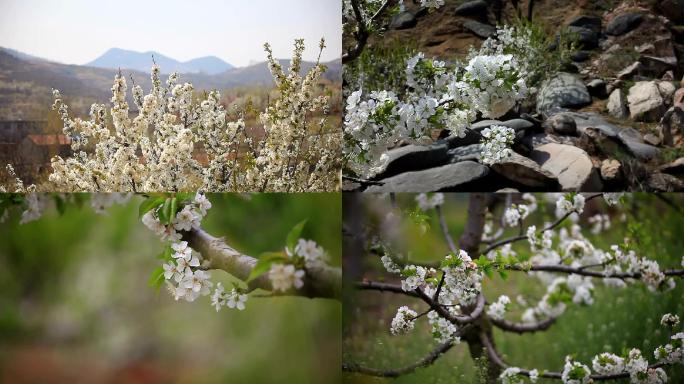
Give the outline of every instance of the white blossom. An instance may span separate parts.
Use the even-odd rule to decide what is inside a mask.
[[[415,324],[415,318],[417,315],[417,313],[406,306],[401,306],[398,310],[395,316],[392,320],[390,330],[392,335],[396,335],[407,332],[413,329]]]
[[[304,270],[297,270],[294,265],[287,265],[278,263],[272,265],[268,274],[270,280],[274,291],[279,291],[284,292],[289,290],[293,287],[297,289],[303,288],[303,278],[305,274]]]

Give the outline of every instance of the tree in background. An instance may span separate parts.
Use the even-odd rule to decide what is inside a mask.
[[[649,239],[638,230],[638,224],[631,225],[623,241],[604,250],[593,244],[588,235],[606,233],[611,226],[611,216],[594,208],[591,217],[581,216],[588,201],[602,199],[618,218],[629,213],[629,207],[621,204],[634,196],[624,197],[620,194],[571,194],[552,194],[540,202],[533,194],[513,195],[471,194],[467,209],[467,218],[458,242],[454,241],[443,214],[444,195],[417,195],[418,209],[412,210],[400,209],[392,194],[392,210],[383,214],[381,207],[379,221],[364,220],[362,200],[358,195],[350,195],[345,202],[345,272],[345,276],[356,280],[361,277],[357,260],[368,254],[401,284],[365,279],[352,281],[353,289],[394,293],[408,298],[407,304],[399,307],[388,328],[393,336],[415,331],[420,321],[427,321],[437,348],[413,364],[389,369],[371,368],[348,360],[342,365],[345,371],[384,377],[397,377],[430,365],[449,350],[462,343],[467,344],[472,358],[487,364],[481,381],[509,383],[537,382],[538,378],[557,379],[567,384],[576,384],[627,378],[633,383],[667,383],[666,366],[684,363],[684,333],[678,332],[680,320],[676,314],[656,314],[664,328],[671,332],[669,342],[647,352],[634,348],[616,354],[609,350],[596,355],[591,361],[579,361],[571,354],[558,363],[558,371],[549,371],[536,367],[520,368],[506,361],[497,349],[493,329],[522,335],[549,330],[572,305],[595,305],[594,292],[598,284],[617,290],[633,285],[645,285],[654,295],[674,289],[684,272],[679,266],[662,266],[643,250]],[[393,243],[400,234],[401,217],[405,215],[426,228],[427,212],[434,211],[449,252],[446,256],[421,263],[410,260],[411,249],[396,249]],[[505,280],[510,273],[522,273],[541,284],[544,292],[541,298],[518,296],[515,302],[505,294],[492,299],[484,297],[483,286],[497,272]],[[549,206],[555,207],[555,220],[543,223],[531,223],[536,210],[549,211]],[[491,209],[501,197],[506,200],[498,218]],[[521,313],[519,320],[510,319],[513,306]],[[677,214],[676,203],[662,197]],[[509,228],[517,234],[506,237]]]

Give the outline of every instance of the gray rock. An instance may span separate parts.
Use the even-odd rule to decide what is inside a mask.
[[[390,24],[390,28],[398,30],[414,28],[417,24],[417,20],[414,14],[408,11],[404,11],[399,13],[393,17]]]
[[[490,25],[486,24],[473,20],[466,20],[462,22],[464,27],[472,32],[479,37],[485,39],[496,33],[496,28]]]
[[[584,27],[576,26],[569,26],[567,29],[568,32],[576,36],[580,47],[586,49],[595,49],[598,45],[598,33],[590,29]]]
[[[575,62],[583,62],[589,59],[590,55],[589,52],[580,50],[576,52],[571,55],[571,60]]]
[[[544,123],[544,127],[550,130],[555,133],[562,135],[577,135],[577,126],[574,118],[570,114],[564,113],[559,113],[554,115],[548,119]]]
[[[608,96],[607,91],[607,86],[605,81],[601,79],[593,79],[587,84],[587,88],[589,92],[592,96],[604,99]]]
[[[530,159],[520,155],[514,152],[510,157],[503,161],[492,165],[491,169],[505,178],[519,184],[532,188],[542,188],[546,190],[558,188],[558,182],[556,177],[547,170],[542,169],[537,163]]]
[[[617,118],[623,119],[627,117],[629,112],[627,108],[627,101],[621,89],[617,88],[610,95],[608,100],[607,107],[609,114]]]
[[[614,159],[606,159],[601,162],[600,172],[601,178],[607,182],[613,182],[621,179],[622,170],[621,169],[621,163]]]
[[[447,145],[443,144],[434,144],[429,146],[413,145],[409,145],[393,149],[387,152],[389,159],[384,169],[377,173],[374,179],[381,179],[396,175],[404,172],[423,169],[445,164],[447,161]]]
[[[560,138],[552,134],[544,133],[537,133],[539,134],[528,135],[524,137],[521,141],[522,144],[531,149],[538,147],[545,144],[554,143],[558,144],[561,143]]]
[[[640,81],[630,88],[627,98],[630,112],[630,116],[633,120],[649,122],[658,121],[663,115],[667,109],[665,101],[661,94],[661,91],[656,81]]]
[[[537,111],[541,113],[546,114],[555,109],[578,107],[582,107],[591,103],[591,97],[586,87],[580,79],[576,76],[568,73],[561,72],[542,83],[537,99]]]
[[[601,18],[596,16],[581,15],[572,19],[568,24],[568,26],[574,26],[588,28],[596,33],[600,33],[602,21]]]
[[[481,153],[481,144],[472,144],[464,146],[451,149],[447,152],[448,158],[449,163],[452,163],[464,161],[478,161],[479,157]]]
[[[474,130],[479,131],[492,125],[500,125],[502,122],[499,120],[486,119],[473,123],[470,128]]]
[[[534,123],[524,119],[517,118],[515,119],[511,119],[500,123],[499,125],[508,127],[514,129],[515,132],[520,132],[518,131],[529,129],[533,127],[534,127]]]
[[[622,35],[634,29],[639,26],[643,19],[643,14],[635,12],[628,12],[620,15],[616,17],[608,23],[605,30],[606,34],[616,36]]]
[[[458,6],[455,10],[455,14],[459,16],[474,16],[478,18],[486,18],[487,12],[487,2],[480,0],[475,0],[466,2]]]
[[[668,109],[660,121],[658,126],[659,136],[662,140],[664,145],[668,146],[672,146],[674,142],[674,138],[673,135],[678,134],[684,134],[684,110],[676,106],[673,106]]]
[[[658,172],[650,174],[647,180],[647,184],[649,188],[653,191],[658,192],[676,192],[684,190],[684,182],[672,175]]]
[[[656,147],[661,144],[661,140],[658,136],[651,133],[647,133],[643,138],[644,142],[650,145],[656,146]]]
[[[643,160],[648,160],[658,155],[658,149],[651,145],[644,143],[642,136],[639,132],[632,128],[625,128],[618,133],[617,139],[636,157]]]
[[[641,62],[637,61],[630,65],[625,68],[616,75],[618,80],[627,80],[631,79],[640,72],[643,66]]]
[[[680,176],[684,174],[684,157],[681,157],[671,162],[658,167],[658,171],[665,173]]]
[[[617,137],[617,135],[622,128],[608,122],[599,114],[592,112],[566,112],[565,114],[574,118],[579,132],[583,133],[586,128],[594,128],[601,132],[604,135],[608,137]]]
[[[540,146],[534,149],[529,157],[539,164],[543,170],[547,171],[554,175],[558,180],[563,191],[602,191],[602,185],[598,174],[594,168],[591,159],[585,151],[579,148],[567,145],[550,143]]]
[[[472,189],[472,183],[477,181],[486,176],[489,172],[489,168],[476,162],[468,161],[464,161],[425,170],[404,173],[382,180],[383,185],[376,185],[368,187],[365,192],[420,192],[443,191],[453,191],[467,189]]]
[[[670,70],[676,70],[677,65],[677,61],[676,57],[659,57],[644,55],[639,57],[639,61],[642,65],[640,69],[640,73],[650,76],[659,78],[665,73]]]

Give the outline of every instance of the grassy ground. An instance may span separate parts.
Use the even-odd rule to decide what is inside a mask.
[[[657,346],[665,343],[669,337],[659,323],[662,314],[669,312],[684,316],[683,287],[680,279],[678,288],[670,292],[653,294],[639,283],[620,290],[605,287],[596,281],[595,304],[591,306],[570,305],[565,314],[548,331],[534,334],[517,335],[495,331],[495,339],[498,349],[511,364],[523,367],[561,371],[565,355],[574,354],[577,359],[590,366],[590,360],[597,353],[608,351],[620,354],[624,348],[638,347],[653,361],[652,351]],[[418,321],[415,331],[403,336],[390,336],[389,326],[398,306],[408,305],[419,312],[426,306],[404,296],[366,291],[356,293],[352,302],[345,302],[344,341],[344,361],[353,361],[375,368],[395,368],[415,362],[435,347],[426,321]],[[595,246],[606,249],[612,244],[618,243],[633,230],[638,232],[636,239],[641,245],[641,253],[659,261],[663,269],[680,267],[684,242],[683,234],[684,216],[650,195],[640,194],[633,201],[634,211],[627,214],[628,220],[623,223],[614,214],[612,230],[590,238]],[[397,379],[378,379],[356,374],[345,374],[345,383],[374,383],[393,382],[400,383],[427,382],[434,383],[477,383],[477,368],[471,359],[466,344],[461,344],[449,351],[433,365]],[[398,236],[398,249],[411,250],[410,259],[418,261],[435,261],[447,252],[436,218],[431,213],[430,228],[424,235],[414,223],[405,222]],[[506,282],[499,277],[486,278],[483,284],[486,298],[491,302],[504,293],[513,299],[519,294],[540,297],[543,292],[541,283],[520,273],[512,272]],[[465,217],[466,201],[463,196],[448,196],[445,212],[450,230],[455,239],[461,234]],[[397,280],[383,272],[379,259],[364,259],[364,277],[375,280]],[[666,369],[673,383],[684,380],[684,369],[680,366]],[[519,319],[520,311],[513,310],[506,318],[513,320]],[[400,203],[412,204],[410,196],[399,196]],[[670,195],[680,207],[682,196]],[[532,222],[543,223],[541,214],[537,214]],[[526,252],[525,248],[517,246],[518,253]],[[605,210],[605,204],[601,203],[601,209]],[[580,223],[586,226],[586,218]]]

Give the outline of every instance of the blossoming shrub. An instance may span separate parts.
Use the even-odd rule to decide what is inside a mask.
[[[539,25],[519,19],[514,27],[500,26],[493,37],[486,40],[479,49],[471,48],[465,62],[455,61],[450,63],[426,58],[421,52],[406,60],[405,76],[400,77],[385,69],[386,65],[375,69],[376,73],[368,73],[373,67],[363,63],[365,51],[357,55],[353,62],[344,64],[354,76],[346,84],[350,87],[356,87],[353,93],[344,92],[347,98],[344,131],[345,169],[359,177],[371,178],[383,169],[388,159],[386,152],[400,141],[423,143],[431,141],[431,130],[444,127],[453,136],[464,137],[475,118],[496,118],[502,116],[514,106],[534,93],[534,88],[545,76],[558,70],[572,50],[567,33],[561,33],[557,39],[549,38]],[[369,33],[376,32],[377,15],[386,5],[394,2],[354,0],[345,2],[344,18],[348,37],[358,45],[364,43]],[[510,156],[513,130],[498,128],[501,134],[485,136],[479,132],[470,132],[482,139],[481,162],[488,165],[504,160]],[[432,11],[443,7],[444,1],[421,0],[420,4]],[[554,42],[557,48],[550,52],[548,46]],[[391,86],[375,88],[378,82]],[[407,81],[401,85],[396,82],[404,77]],[[398,9],[403,9],[403,1],[398,1]],[[366,51],[379,49],[369,46]]]
[[[297,40],[288,73],[273,57],[269,44],[265,45],[269,66],[279,95],[259,116],[265,135],[262,140],[256,142],[246,134],[245,120],[229,121],[218,90],[198,95],[190,83],[182,83],[178,74],[171,74],[163,84],[156,63],[151,70],[152,89],[146,95],[140,86],[134,84],[131,90],[137,113],[132,115],[126,99],[129,84],[120,72],[116,77],[112,88],[111,109],[102,104],[92,104],[89,120],[72,117],[59,91],[54,89],[55,105],[64,124],[64,133],[72,139],[73,156],[66,158],[56,157],[52,159],[52,173],[43,189],[64,192],[99,191],[105,192],[228,191],[331,191],[339,188],[341,138],[337,127],[330,127],[325,117],[313,122],[314,116],[327,115],[329,98],[317,88],[325,66],[318,63],[306,74],[300,75],[304,40]],[[199,161],[195,153],[206,153],[207,161]],[[322,39],[320,49],[326,47]]]

